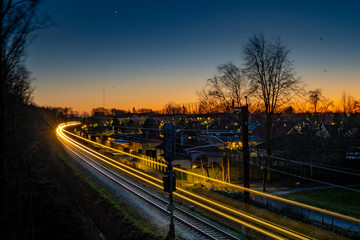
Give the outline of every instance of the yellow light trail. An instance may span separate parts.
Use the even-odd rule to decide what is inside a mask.
[[[240,224],[259,232],[273,238],[274,239],[288,239],[274,234],[252,225],[252,224],[242,221],[229,215],[217,210],[210,207],[201,203],[197,202],[192,199],[176,193],[173,194],[179,196],[182,198],[186,200],[204,208],[215,213],[233,221]],[[291,232],[287,232],[289,233],[284,233],[286,234],[291,235],[297,239],[302,239],[307,240],[312,238],[303,237],[297,234],[296,235]],[[278,230],[276,226],[271,226],[271,228]],[[283,234],[285,229],[280,229]],[[215,203],[211,201],[211,205]]]
[[[290,235],[295,238],[304,240],[307,239],[312,239],[309,237],[301,234],[289,229],[270,222],[260,218],[254,217],[252,215],[244,213],[240,211],[214,201],[208,199],[201,196],[185,190],[181,188],[176,188],[183,192],[194,197],[206,202],[235,214],[246,219],[257,223],[265,227],[270,228],[279,232],[280,232],[289,236]],[[213,209],[208,206],[201,204],[190,198],[188,198],[175,192],[174,194],[191,202],[199,205],[207,209],[212,211],[216,211],[217,214],[223,215],[224,213],[218,211]],[[239,220],[230,216],[233,221],[240,223]],[[225,215],[228,216],[230,215]]]
[[[64,130],[63,131],[65,132],[80,139],[87,141],[93,144],[95,144],[103,148],[109,149],[109,150],[121,153],[125,155],[137,158],[148,162],[156,164],[160,166],[167,167],[167,165],[162,163],[156,162],[153,161],[142,157],[116,149],[112,148],[107,146],[90,140],[77,135],[68,131]]]
[[[348,216],[338,213],[323,209],[306,204],[301,203],[291,200],[272,195],[255,190],[226,182],[213,178],[202,175],[185,170],[178,168],[174,167],[173,169],[176,171],[186,173],[186,174],[209,180],[215,182],[220,183],[227,186],[243,190],[243,191],[247,191],[253,194],[263,196],[267,198],[275,200],[286,203],[292,205],[307,209],[327,215],[336,217],[353,222],[360,224],[360,219]],[[167,167],[167,165],[160,163],[135,155],[116,149],[107,146],[90,140],[64,130],[67,133],[71,135],[81,139],[97,145],[103,148],[109,149],[120,153],[140,159],[161,166]]]
[[[70,124],[68,125],[60,125],[57,131],[59,136],[66,141],[81,149],[85,152],[99,160],[111,166],[127,173],[158,188],[162,189],[162,182],[161,180],[146,174],[142,172],[132,168],[124,164],[117,162],[112,159],[100,154],[93,150],[79,143],[68,137],[62,133],[64,127],[71,126],[75,124]],[[251,221],[291,237],[302,240],[311,239],[310,237],[307,237],[293,231],[277,225],[271,223],[262,219],[256,218],[249,215],[233,209],[226,206],[200,196],[180,188],[177,189],[187,194],[202,200],[203,201],[218,207],[236,214]],[[206,209],[231,220],[275,239],[286,239],[275,234],[238,219],[234,217],[205,205],[183,195],[178,193],[173,193],[177,196],[188,201],[198,205]],[[153,180],[161,184],[157,184],[142,177],[133,173],[135,172]],[[120,165],[126,168],[131,169],[131,172],[118,166]],[[117,164],[111,163],[113,162]],[[100,155],[101,157],[97,156]]]

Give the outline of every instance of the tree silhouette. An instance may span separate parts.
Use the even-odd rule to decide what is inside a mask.
[[[29,34],[39,28],[48,26],[50,22],[48,17],[36,15],[40,0],[0,0],[0,102],[0,142],[1,146],[0,157],[0,204],[4,219],[5,232],[1,231],[7,237],[7,226],[12,226],[20,222],[20,216],[19,205],[19,201],[12,201],[19,198],[19,173],[23,170],[20,166],[21,162],[25,162],[25,157],[23,142],[28,137],[21,126],[24,124],[24,116],[27,116],[24,110],[24,106],[30,103],[32,94],[31,81],[30,75],[23,64],[25,57],[25,51],[27,46],[34,38]],[[8,221],[10,216],[15,222]],[[29,176],[26,171],[26,177],[28,181]]]
[[[246,79],[242,74],[240,68],[236,67],[232,62],[224,64],[217,66],[218,74],[211,78],[207,80],[207,86],[201,91],[197,93],[200,103],[203,112],[219,112],[229,110],[232,106],[233,101],[236,107],[241,106],[244,101],[244,97],[248,91],[248,85]]]
[[[328,111],[329,107],[333,105],[333,102],[329,100],[322,95],[322,90],[318,88],[314,90],[311,90],[308,92],[309,96],[309,101],[311,105],[311,107],[314,113],[315,120],[317,125],[318,125],[322,124],[320,123],[319,112],[324,112]]]
[[[256,34],[249,38],[243,50],[244,58],[244,71],[250,82],[250,92],[256,97],[261,100],[262,105],[265,112],[266,120],[266,138],[267,154],[272,155],[271,143],[272,139],[271,132],[274,113],[279,110],[279,108],[288,102],[302,91],[303,87],[299,78],[295,78],[295,72],[293,62],[289,60],[289,48],[279,39],[272,41],[268,41],[263,34]],[[270,178],[270,173],[268,170],[268,178]],[[268,166],[272,165],[269,161]]]

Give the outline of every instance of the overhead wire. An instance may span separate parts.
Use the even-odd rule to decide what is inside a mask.
[[[291,176],[296,177],[310,181],[311,181],[327,185],[345,189],[357,192],[360,192],[360,190],[355,189],[346,187],[344,186],[334,184],[327,182],[322,181],[311,178],[309,178],[286,172],[276,169],[270,168],[265,166],[261,166],[252,162],[249,162],[249,164],[260,167],[260,168],[264,168],[272,171],[279,172],[283,174]],[[245,154],[244,153],[239,150],[236,149],[234,150],[241,154]],[[229,146],[229,144],[225,142],[218,138],[218,140]],[[270,155],[262,154],[260,155],[266,156],[271,158],[272,156]]]
[[[190,172],[186,170],[184,170],[180,168],[174,168],[174,170],[187,173],[188,174],[217,182],[233,187],[239,188],[252,193],[263,196],[273,199],[288,203],[297,206],[305,208],[332,216],[334,216],[354,222],[360,222],[360,220],[352,217],[322,209],[309,205],[290,200],[265,193],[257,191],[253,189],[241,187],[241,186],[225,182],[205,176]],[[90,142],[93,142],[90,140],[86,139],[64,130],[66,132],[78,138],[80,138]],[[124,152],[124,154],[133,156],[138,158],[142,158],[137,156],[127,153]],[[102,146],[106,148],[110,148],[109,147],[102,145]],[[120,150],[112,149],[115,151],[119,151]],[[144,159],[148,162],[150,160]],[[159,163],[155,164],[161,165],[163,165]],[[99,143],[95,143],[95,144],[100,145]],[[63,124],[59,125],[63,127]]]
[[[258,154],[262,157],[266,157],[270,159],[272,159],[291,162],[294,163],[307,166],[335,172],[354,176],[359,177],[360,177],[360,174],[331,168],[319,165],[288,159],[272,155],[268,155],[263,153],[258,153],[255,148],[255,150],[249,150],[249,154],[253,153],[257,153]],[[201,132],[216,138],[217,139],[225,145],[231,147],[230,144],[229,144],[211,133],[223,132],[223,130],[213,131],[202,130],[192,129],[176,129],[182,132],[190,131],[193,132]],[[120,128],[139,130],[138,129],[153,131],[156,131],[160,132],[162,130],[158,128],[151,128],[135,127],[117,126]],[[182,146],[197,147],[201,147],[201,145],[186,144],[176,143],[177,146]],[[136,139],[142,139],[144,138],[133,136],[131,136],[131,138]],[[244,154],[243,152],[237,149],[233,149],[240,154]],[[225,131],[226,132],[229,133],[237,133],[231,130],[229,131]],[[109,119],[109,117],[103,117],[97,116],[95,117]],[[275,170],[279,172],[281,170],[272,169],[268,169],[274,171],[276,171]],[[301,178],[304,178],[301,176],[295,175]],[[290,173],[286,175],[294,175]],[[331,183],[327,184],[333,185],[335,185]],[[286,174],[286,171],[282,173]],[[313,181],[318,181],[314,179],[313,179]],[[167,118],[171,118],[173,117],[169,117]]]

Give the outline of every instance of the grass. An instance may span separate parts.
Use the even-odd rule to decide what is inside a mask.
[[[325,190],[317,190],[300,192],[288,194],[282,196],[290,199],[295,200],[311,205],[330,210],[358,218],[360,218],[360,193],[358,192],[348,190],[344,189],[327,189]],[[360,190],[360,188],[356,188],[354,189]]]
[[[147,235],[153,236],[155,240],[156,239],[164,239],[164,233],[160,232],[157,234],[157,230],[153,227],[147,222],[140,218],[136,213],[131,210],[126,206],[118,199],[114,197],[107,191],[100,187],[88,178],[82,174],[80,172],[70,160],[61,152],[57,151],[56,155],[63,160],[66,165],[71,168],[72,171],[79,177],[80,177],[83,182],[94,191],[105,201],[109,203],[115,209],[121,213],[120,215],[129,216],[125,218],[137,229]],[[155,239],[155,235],[157,235],[157,237]]]

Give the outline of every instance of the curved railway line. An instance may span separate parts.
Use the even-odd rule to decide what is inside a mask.
[[[66,145],[70,151],[89,166],[118,185],[130,192],[138,198],[149,204],[154,208],[166,215],[170,214],[167,209],[168,201],[167,199],[152,192],[142,185],[138,184],[123,176],[116,171],[101,163],[95,160],[93,154],[89,154],[88,150],[82,148],[73,141],[68,139],[72,145]],[[194,234],[198,235],[198,239],[238,239],[241,238],[225,230],[211,222],[200,217],[180,207],[175,206],[174,213],[175,222],[182,225]],[[102,158],[101,154],[93,153],[99,156],[96,158]]]
[[[111,158],[107,157],[88,147],[76,141],[70,137],[72,134],[62,129],[75,124],[64,124],[60,125],[57,131],[60,140],[76,155],[93,168],[100,173],[134,194],[164,214],[169,214],[167,208],[168,200],[164,197],[156,194],[141,184],[137,184],[120,174],[119,170],[151,185],[162,189],[162,181],[143,172],[130,167]],[[258,235],[266,238],[277,239],[314,239],[303,234],[260,218],[239,210],[211,200],[177,187],[177,191],[174,195],[190,203],[220,216],[223,218],[250,229]],[[174,213],[175,223],[180,224],[199,236],[199,239],[241,239],[242,234],[235,234],[220,227],[215,224],[180,207],[176,207]]]

